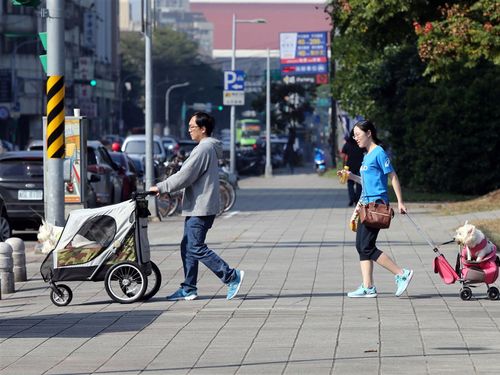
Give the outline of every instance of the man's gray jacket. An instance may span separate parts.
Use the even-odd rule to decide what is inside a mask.
[[[160,193],[170,193],[184,189],[182,215],[185,216],[203,216],[214,215],[219,212],[220,199],[218,159],[222,157],[222,143],[218,140],[211,137],[207,137],[202,139],[199,143],[192,151],[189,156],[185,161],[179,171],[165,180],[157,184]]]

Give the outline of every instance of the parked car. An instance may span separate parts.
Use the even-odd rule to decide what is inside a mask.
[[[98,205],[105,205],[117,203],[121,202],[122,192],[121,179],[119,175],[119,168],[112,160],[106,147],[99,141],[87,141],[87,169],[91,185],[96,195],[96,200]],[[98,182],[93,176],[98,176]]]
[[[145,135],[138,134],[136,135],[131,135],[126,138],[122,146],[122,151],[127,153],[130,157],[135,158],[141,158],[145,156],[146,150],[146,139]],[[153,136],[153,158],[163,164],[167,159],[167,155],[165,149],[159,136]]]
[[[178,141],[179,147],[179,151],[182,151],[185,155],[186,158],[190,155],[191,151],[196,147],[198,143],[192,140],[184,139],[185,140],[180,140]]]
[[[137,173],[137,185],[142,191],[145,187],[145,166],[142,159],[134,158],[129,157],[133,164]]]
[[[161,141],[166,152],[166,160],[170,160],[173,155],[177,154],[177,153],[179,149],[179,145],[177,139],[173,137],[167,136],[163,136],[162,138],[161,136]]]
[[[11,229],[10,224],[8,220],[7,213],[5,205],[5,203],[1,197],[0,198],[0,242],[2,242],[9,238],[11,235]]]
[[[130,199],[132,193],[136,191],[137,189],[138,174],[135,167],[134,163],[130,157],[126,153],[120,152],[109,152],[111,158],[115,164],[119,167],[118,174],[121,179],[122,192],[121,197],[121,201],[124,201]]]
[[[41,219],[44,215],[43,182],[43,152],[15,151],[4,153],[0,155],[0,205],[2,210],[0,220],[0,237],[5,238],[10,236],[12,229],[37,229],[41,223]]]
[[[31,151],[43,151],[43,140],[32,140],[28,145],[26,150]]]

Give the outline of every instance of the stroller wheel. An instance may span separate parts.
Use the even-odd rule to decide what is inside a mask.
[[[54,290],[51,290],[50,297],[51,300],[53,304],[59,307],[62,307],[67,305],[72,301],[73,295],[71,290],[67,285],[63,284],[60,284],[55,286],[60,295]]]
[[[488,298],[491,300],[498,300],[500,295],[499,289],[495,287],[492,287],[488,288]]]
[[[109,269],[105,277],[105,287],[108,294],[114,301],[124,304],[132,303],[142,298],[147,288],[147,277],[137,264],[133,262],[123,262],[116,264]]]
[[[462,300],[470,300],[472,296],[472,292],[470,288],[468,287],[464,287],[460,292],[460,296]]]
[[[160,287],[162,279],[161,273],[158,267],[155,263],[151,261],[152,272],[151,274],[148,278],[148,287],[142,298],[143,301],[148,300],[154,296],[158,291]]]

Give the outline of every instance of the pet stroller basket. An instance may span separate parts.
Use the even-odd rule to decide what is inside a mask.
[[[55,285],[59,281],[105,281],[106,290],[112,299],[121,303],[130,303],[140,299],[149,299],[158,291],[161,280],[161,275],[158,268],[150,259],[150,251],[147,233],[147,220],[149,213],[145,196],[151,193],[135,193],[132,199],[121,203],[100,208],[75,210],[70,213],[56,246],[47,256],[41,266],[40,270],[43,280],[48,282],[52,290],[51,299],[58,306],[68,305],[73,295],[69,287],[63,284]],[[148,278],[152,273],[155,279],[151,290],[147,292]]]
[[[438,248],[414,220],[407,213],[406,215],[410,221],[437,255],[434,261],[434,272],[439,274],[445,284],[452,284],[458,281],[463,285],[460,291],[460,296],[462,300],[470,300],[472,296],[471,284],[480,283],[486,283],[488,296],[492,300],[498,299],[500,295],[498,288],[487,285],[493,283],[498,278],[498,258],[494,252],[480,262],[467,262],[465,254],[463,251],[457,254],[457,260],[455,268],[452,267],[443,254],[441,254]],[[454,243],[454,240],[450,240],[439,245],[439,246]]]

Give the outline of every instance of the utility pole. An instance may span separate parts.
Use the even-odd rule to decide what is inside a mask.
[[[144,32],[145,42],[145,136],[146,140],[145,145],[145,173],[146,177],[145,186],[146,190],[149,190],[151,186],[155,185],[154,177],[153,154],[153,98],[152,55],[152,29],[151,8],[151,4],[150,0],[145,0],[144,3],[146,8],[144,12],[146,16]],[[150,198],[149,202],[151,215],[152,219],[157,219],[156,203],[155,198]]]
[[[64,20],[64,0],[47,0],[48,15],[47,20],[47,123],[46,135],[47,165],[48,172],[45,177],[47,180],[45,193],[47,197],[47,202],[45,214],[47,222],[57,226],[64,226],[64,194],[63,161],[65,154],[65,123],[64,100],[65,93],[64,76],[65,71]]]
[[[272,171],[271,148],[271,143],[270,139],[271,133],[271,92],[270,85],[271,87],[270,72],[270,51],[268,47],[267,51],[266,70],[266,153],[265,176],[266,178],[272,177]]]

